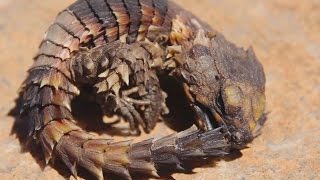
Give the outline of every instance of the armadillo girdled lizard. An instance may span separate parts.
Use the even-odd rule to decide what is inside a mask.
[[[141,173],[154,174],[163,167],[180,167],[185,159],[213,156],[220,156],[226,154],[232,149],[241,149],[255,137],[264,122],[265,90],[265,78],[263,70],[252,49],[244,50],[225,40],[223,36],[182,8],[167,0],[78,0],[61,12],[46,33],[27,78],[22,86],[20,115],[26,131],[25,138],[37,141],[42,147],[47,163],[53,158],[62,160],[74,175],[77,176],[77,167],[84,167],[98,178],[103,180],[103,172],[111,172],[131,180],[131,173]],[[183,89],[185,97],[192,108],[196,126],[172,135],[158,139],[151,139],[136,143],[126,141],[120,142],[94,137],[80,127],[72,116],[71,101],[88,87],[92,89],[92,95],[105,115],[117,115],[127,120],[131,130],[139,133],[141,127],[146,133],[153,129],[158,119],[171,110],[166,107],[166,94],[160,86],[159,77],[172,76]]]

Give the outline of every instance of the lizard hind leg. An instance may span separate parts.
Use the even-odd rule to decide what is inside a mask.
[[[149,64],[153,57],[153,54],[141,46],[139,42],[131,44],[122,43],[117,41],[97,48],[95,49],[100,49],[100,52],[94,49],[88,50],[87,54],[95,53],[95,57],[99,57],[101,59],[108,59],[107,69],[97,73],[97,83],[94,85],[97,89],[97,100],[107,115],[116,114],[122,117],[128,121],[132,132],[140,133],[139,125],[143,128],[146,133],[153,129],[156,123],[160,118],[161,114],[167,111],[165,104],[165,93],[161,90],[159,80],[154,69],[150,68]],[[99,62],[99,60],[91,60],[94,62]],[[82,60],[78,60],[78,62],[82,62]],[[110,104],[110,96],[112,103]]]

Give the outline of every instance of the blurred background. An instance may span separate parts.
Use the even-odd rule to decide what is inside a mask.
[[[199,1],[189,0],[176,0],[176,2],[191,11],[226,36],[228,40],[246,48],[252,46],[264,67],[267,78],[266,88],[268,120],[262,134],[250,144],[248,149],[243,150],[240,157],[229,160],[215,161],[194,169],[195,174],[187,174],[175,173],[172,177],[176,179],[237,179],[241,180],[248,179],[320,179],[320,37],[320,0],[203,0]],[[14,121],[12,117],[7,116],[8,111],[14,106],[14,100],[17,96],[18,88],[26,76],[26,72],[33,62],[32,58],[35,54],[46,29],[54,19],[57,13],[74,1],[70,0],[0,0],[0,179],[64,179],[67,174],[59,173],[51,167],[43,168],[44,161],[40,159],[36,160],[28,152],[22,153],[20,144],[14,135],[9,135]],[[138,141],[146,138],[166,135],[174,132],[160,122],[153,132],[134,139]]]

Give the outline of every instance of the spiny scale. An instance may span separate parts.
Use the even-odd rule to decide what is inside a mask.
[[[224,155],[229,147],[228,141],[223,138],[224,134],[217,130],[208,131],[204,134],[195,127],[160,139],[152,139],[132,144],[131,141],[115,142],[109,139],[99,139],[82,130],[73,119],[70,105],[73,98],[80,94],[82,85],[89,85],[96,89],[97,101],[103,110],[122,116],[128,120],[130,127],[139,131],[139,125],[149,132],[163,113],[169,112],[165,102],[166,94],[161,89],[157,73],[163,64],[172,64],[174,56],[171,49],[176,46],[181,49],[181,45],[188,44],[188,40],[192,38],[191,28],[195,28],[189,20],[194,17],[176,5],[165,0],[78,0],[60,13],[47,31],[24,84],[23,105],[21,111],[21,117],[26,123],[27,135],[31,138],[36,138],[40,143],[44,152],[47,164],[52,157],[62,160],[70,170],[74,176],[77,176],[77,167],[82,166],[93,174],[99,179],[103,179],[103,171],[114,173],[131,180],[131,173],[137,172],[155,175],[158,169],[166,165],[173,165],[179,168],[184,158],[210,155],[215,156]],[[124,89],[140,99],[131,99],[127,101],[121,96]],[[180,17],[186,14],[185,19]],[[166,53],[171,52],[170,56]]]

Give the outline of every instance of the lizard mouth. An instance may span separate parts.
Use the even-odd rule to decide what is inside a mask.
[[[261,133],[261,129],[262,131],[263,126],[265,123],[266,122],[268,113],[263,113],[262,115],[258,120],[255,127],[252,131],[253,136],[256,137],[260,135]]]

